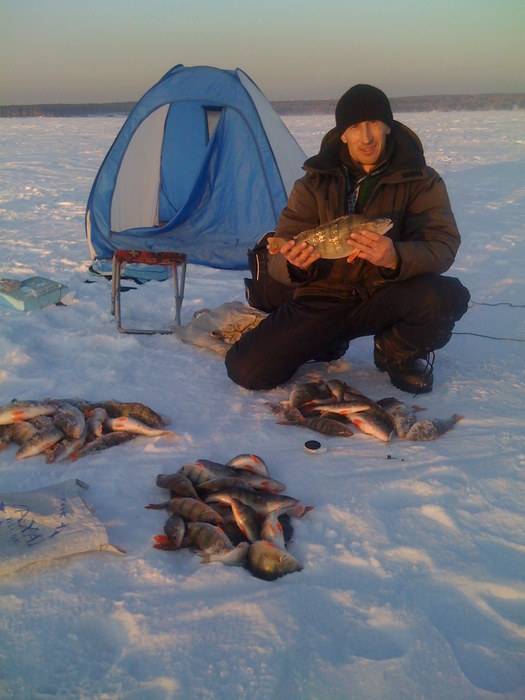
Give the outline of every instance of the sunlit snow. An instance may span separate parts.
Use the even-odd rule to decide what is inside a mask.
[[[220,358],[164,335],[121,335],[110,312],[110,282],[91,276],[82,216],[93,179],[122,122],[122,118],[0,119],[0,277],[48,276],[69,286],[66,304],[26,313],[0,307],[0,403],[49,396],[142,401],[170,419],[181,440],[142,439],[70,463],[49,465],[40,457],[15,462],[13,447],[0,452],[0,491],[24,491],[75,477],[91,485],[85,496],[108,530],[110,541],[128,552],[124,557],[106,553],[82,555],[0,581],[0,698],[114,700],[416,700],[523,700],[525,696],[525,138],[525,111],[396,114],[420,135],[428,162],[445,177],[463,240],[453,271],[471,291],[473,303],[449,344],[437,354],[434,392],[418,399],[429,416],[465,415],[452,431],[432,443],[382,442],[358,433],[351,438],[321,438],[328,451],[314,456],[303,452],[304,441],[315,435],[301,428],[277,425],[265,402],[285,399],[289,386],[262,393],[245,391],[229,381]],[[142,507],[165,496],[155,485],[155,476],[201,457],[223,462],[244,451],[260,454],[292,495],[316,507],[296,525],[291,550],[305,569],[273,582],[260,581],[241,568],[202,564],[191,551],[165,552],[152,549],[151,536],[162,531],[165,514]],[[373,365],[370,338],[354,341],[342,362],[306,365],[297,376],[339,376],[373,398],[393,395],[404,398]],[[195,310],[243,298],[242,273],[189,266],[182,320],[188,322]],[[125,318],[165,323],[172,313],[172,282],[151,282],[122,295]],[[330,116],[287,116],[286,122],[308,155],[314,153],[332,121]]]

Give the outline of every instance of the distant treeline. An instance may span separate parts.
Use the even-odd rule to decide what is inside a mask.
[[[525,109],[525,93],[494,93],[492,94],[464,95],[435,95],[391,98],[392,109],[396,112],[429,111],[499,110]],[[111,103],[64,104],[14,105],[0,105],[0,117],[69,117],[127,115],[134,106],[135,102],[117,102]],[[271,103],[280,115],[334,114],[336,99],[321,100],[275,101]]]
[[[525,108],[525,93],[496,93],[492,94],[464,95],[435,95],[389,98],[394,112],[433,111],[506,110]],[[333,114],[337,100],[301,101],[281,101],[272,103],[275,109],[281,114]]]

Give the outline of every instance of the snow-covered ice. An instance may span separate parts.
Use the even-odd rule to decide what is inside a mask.
[[[229,382],[220,358],[166,336],[118,335],[110,309],[110,282],[91,277],[83,223],[85,205],[95,173],[122,123],[122,118],[0,119],[0,277],[49,276],[69,286],[68,304],[26,313],[0,307],[0,402],[48,396],[72,396],[142,401],[170,418],[181,440],[140,439],[69,464],[47,465],[41,457],[15,462],[13,448],[0,452],[0,491],[29,490],[76,476],[91,486],[86,496],[107,528],[111,542],[127,551],[124,557],[101,552],[65,560],[0,581],[0,698],[24,699],[183,700],[477,700],[525,698],[525,374],[525,184],[525,111],[397,114],[421,136],[428,161],[445,177],[463,240],[453,271],[470,289],[474,303],[449,344],[437,354],[434,393],[417,399],[431,416],[465,415],[464,421],[434,443],[383,442],[364,436],[324,439],[326,453],[306,455],[302,443],[315,435],[300,428],[277,425],[265,402],[286,397],[289,386],[262,393],[248,392]],[[154,477],[201,457],[223,462],[243,451],[260,454],[291,494],[316,508],[297,522],[291,551],[304,565],[303,571],[272,582],[259,581],[243,569],[203,564],[189,551],[165,552],[152,549],[151,536],[162,531],[165,514],[142,507],[162,497]],[[339,376],[374,398],[393,395],[403,398],[373,366],[370,338],[353,342],[342,363],[306,365],[297,376]],[[242,273],[189,266],[182,321],[187,322],[197,309],[243,298]],[[123,294],[123,316],[163,323],[171,315],[171,281],[149,283]],[[293,116],[285,120],[307,153],[312,154],[332,122],[328,116]]]

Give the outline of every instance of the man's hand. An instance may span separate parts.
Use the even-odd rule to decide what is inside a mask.
[[[350,241],[356,250],[346,259],[350,263],[356,258],[363,259],[379,267],[383,267],[389,269],[396,269],[398,262],[398,256],[392,240],[388,237],[380,235],[366,228],[362,228],[353,232],[350,236]]]
[[[312,264],[320,258],[320,256],[313,247],[303,241],[299,243],[291,239],[280,248],[279,253],[282,254],[289,263],[303,270],[307,270]]]

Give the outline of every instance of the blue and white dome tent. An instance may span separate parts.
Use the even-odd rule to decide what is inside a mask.
[[[208,66],[187,67],[177,64],[141,98],[130,113],[104,160],[94,181],[87,205],[86,230],[91,257],[98,260],[110,259],[116,249],[133,249],[157,252],[174,251],[186,253],[189,262],[227,269],[243,269],[247,267],[246,251],[262,234],[273,229],[295,180],[302,175],[301,168],[306,156],[259,88],[242,70],[223,70]]]

